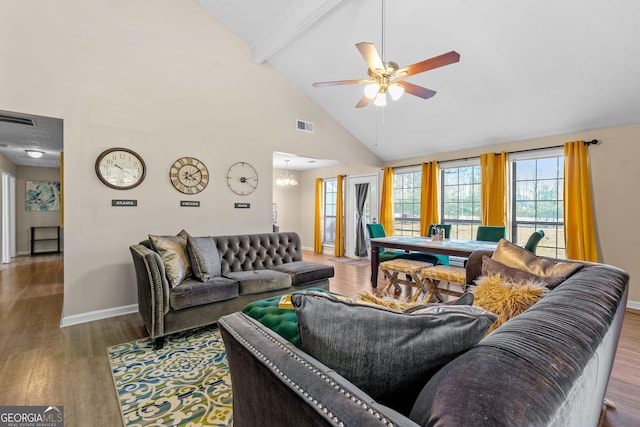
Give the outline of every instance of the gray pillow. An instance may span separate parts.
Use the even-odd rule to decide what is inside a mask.
[[[496,315],[476,307],[461,305],[436,305],[408,314],[395,311],[378,306],[353,303],[320,293],[303,292],[292,294],[292,302],[296,310],[301,349],[335,370],[380,403],[405,414],[409,412],[422,387],[438,369],[464,352],[482,339],[490,325],[497,319]]]
[[[187,238],[187,249],[192,271],[192,275],[202,282],[206,282],[213,278],[221,275],[221,266],[220,255],[217,248],[215,240],[211,237],[194,237],[189,235]]]

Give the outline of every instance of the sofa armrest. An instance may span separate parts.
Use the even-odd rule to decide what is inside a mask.
[[[418,426],[413,421],[391,409],[377,403],[369,396],[331,369],[308,355],[258,322],[242,313],[236,313],[220,318],[218,322],[224,342],[229,364],[233,389],[233,401],[234,423],[235,427],[252,426],[295,425],[316,426],[338,425],[349,426],[385,426],[389,425]]]
[[[163,263],[159,255],[147,247],[139,244],[130,246],[130,251],[132,255],[136,276],[138,295],[138,301],[139,311],[152,338],[160,337],[164,335],[164,316],[169,310],[169,285],[166,277]]]
[[[471,286],[475,285],[474,281],[481,276],[482,268],[482,257],[487,254],[490,258],[494,251],[484,250],[477,250],[472,252],[467,261],[466,266],[466,281],[467,285]]]

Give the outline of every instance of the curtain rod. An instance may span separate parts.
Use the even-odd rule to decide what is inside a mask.
[[[507,152],[507,154],[513,154],[543,150],[558,148],[563,148],[565,145],[556,145],[552,146],[536,148],[519,150]],[[472,156],[468,157],[446,160],[440,161],[437,163],[444,163],[460,161],[467,161],[467,160],[479,158],[481,156]],[[592,145],[596,145],[600,142],[596,139],[589,141],[584,141],[584,145],[588,146]],[[398,166],[398,168],[405,168],[410,167],[421,166],[424,162],[423,163],[415,164],[408,165]]]

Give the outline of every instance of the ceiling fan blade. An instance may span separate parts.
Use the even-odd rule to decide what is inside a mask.
[[[378,74],[385,71],[385,67],[379,54],[374,44],[372,43],[362,42],[355,45],[365,60],[369,68],[374,74]]]
[[[373,100],[369,98],[365,95],[360,100],[356,105],[355,108],[360,108],[368,106],[369,104],[373,102]]]
[[[365,79],[356,79],[352,80],[345,80],[335,81],[321,82],[317,82],[312,84],[313,87],[320,87],[327,86],[342,85],[357,84],[371,82],[371,80]]]
[[[396,81],[395,84],[402,86],[405,90],[405,92],[421,98],[426,99],[433,97],[437,92],[405,81]]]
[[[411,65],[410,65],[396,71],[395,75],[401,78],[413,75],[458,62],[460,60],[460,56],[455,50]]]

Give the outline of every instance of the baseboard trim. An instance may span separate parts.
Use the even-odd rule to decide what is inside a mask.
[[[627,305],[626,308],[635,310],[639,312],[640,312],[640,302],[636,301],[627,301]]]
[[[61,318],[60,327],[62,328],[75,325],[108,318],[129,314],[136,313],[138,312],[138,304],[134,304],[130,305],[94,311],[70,316],[64,316]]]

